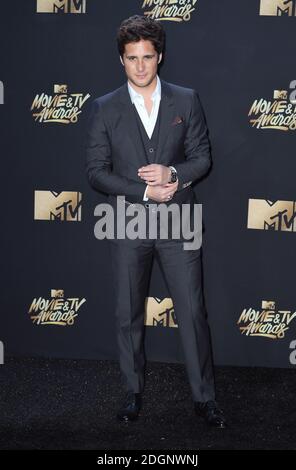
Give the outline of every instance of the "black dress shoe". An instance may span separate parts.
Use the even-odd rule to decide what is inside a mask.
[[[126,395],[125,400],[122,406],[117,413],[117,418],[118,420],[126,422],[135,420],[138,416],[140,410],[141,404],[141,393],[139,393],[127,392]]]
[[[212,400],[205,402],[194,402],[194,406],[196,414],[204,418],[207,423],[211,426],[218,428],[226,428],[227,426],[226,420],[223,414],[223,411],[219,408],[217,404],[214,400]]]

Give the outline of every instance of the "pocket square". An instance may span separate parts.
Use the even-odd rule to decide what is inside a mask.
[[[176,116],[172,122],[172,125],[176,125],[181,123],[185,120],[180,116]]]

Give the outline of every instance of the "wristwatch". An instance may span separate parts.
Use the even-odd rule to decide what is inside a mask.
[[[169,166],[169,167],[171,171],[171,178],[170,183],[175,183],[177,180],[177,172],[175,168],[171,166]]]

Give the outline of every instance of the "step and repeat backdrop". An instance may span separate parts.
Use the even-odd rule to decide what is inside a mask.
[[[0,3],[0,86],[2,222],[1,226],[2,266],[2,300],[0,336],[6,355],[98,359],[117,359],[114,308],[115,291],[113,285],[108,240],[98,240],[94,235],[96,205],[106,201],[106,196],[90,188],[85,172],[85,138],[92,101],[122,85],[126,79],[116,48],[116,30],[123,19],[134,14],[147,15],[162,22],[168,35],[164,62],[159,71],[160,77],[170,82],[198,90],[209,129],[213,165],[209,175],[193,187],[198,201],[203,204],[204,231],[203,240],[204,292],[212,337],[215,365],[294,367],[296,362],[296,293],[294,271],[296,259],[295,181],[296,163],[296,76],[295,63],[296,1],[282,0],[12,0]],[[145,344],[147,360],[184,362],[173,305],[159,266],[155,260],[145,306]]]

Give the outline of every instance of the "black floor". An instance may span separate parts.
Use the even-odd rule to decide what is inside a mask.
[[[98,361],[28,358],[9,358],[0,368],[0,422],[0,449],[121,449],[171,449],[296,449],[295,371],[290,369],[216,367],[217,402],[224,410],[230,424],[229,430],[210,429],[193,413],[193,404],[184,365],[149,362],[147,366],[145,391],[141,413],[136,422],[126,424],[116,422],[115,415],[123,397],[118,364],[113,361]]]

